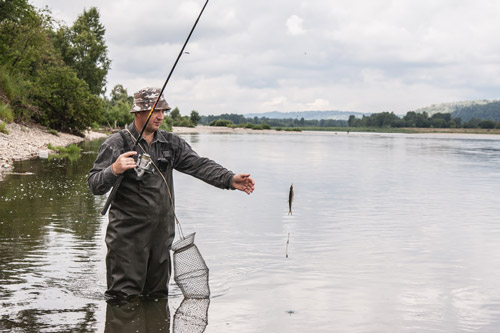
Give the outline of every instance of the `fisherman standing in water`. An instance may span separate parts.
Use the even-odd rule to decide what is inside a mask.
[[[175,219],[172,169],[174,169],[193,176],[221,189],[236,189],[249,194],[253,192],[255,183],[249,174],[235,174],[210,159],[199,156],[183,139],[172,133],[159,129],[164,117],[164,113],[171,109],[162,95],[161,96],[145,129],[136,151],[131,151],[161,90],[156,88],[145,88],[134,94],[134,102],[131,111],[135,116],[134,121],[125,129],[112,135],[102,144],[93,167],[89,173],[88,184],[93,194],[102,195],[110,190],[118,176],[123,174],[124,178],[109,209],[109,221],[105,239],[108,250],[106,258],[107,276],[107,290],[105,294],[107,300],[123,300],[168,298],[168,284],[171,273],[170,247],[175,235]],[[140,156],[146,157],[146,152],[151,158],[143,165],[138,166],[133,158]]]

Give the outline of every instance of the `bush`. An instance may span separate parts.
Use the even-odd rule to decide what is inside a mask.
[[[211,122],[210,122],[209,126],[217,126],[228,127],[234,124],[233,123],[231,120],[221,119],[217,119],[219,120],[215,120]]]
[[[9,134],[8,130],[6,128],[6,123],[5,123],[1,121],[0,122],[0,132],[5,134]]]
[[[271,127],[268,123],[264,122],[262,124],[261,123],[262,129],[266,130],[270,130],[271,128]]]
[[[165,130],[169,132],[172,132],[173,128],[173,122],[172,118],[168,117],[165,117],[163,122],[161,123],[160,128],[160,129]]]
[[[495,128],[495,122],[491,120],[483,120],[478,125],[480,128],[485,129],[491,129]]]
[[[48,145],[48,149],[56,151],[60,153],[71,154],[78,154],[81,152],[81,148],[77,145],[75,144],[71,144],[67,147],[62,147],[58,146],[56,147],[50,144]]]
[[[12,110],[9,105],[5,104],[4,104],[0,102],[0,119],[7,123],[13,123],[11,122],[15,119],[14,118]]]

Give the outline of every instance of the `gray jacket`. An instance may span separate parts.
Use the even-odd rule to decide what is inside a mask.
[[[172,170],[174,169],[193,176],[221,189],[233,189],[232,184],[234,173],[228,170],[210,159],[199,156],[189,145],[186,141],[176,135],[159,129],[149,147],[144,138],[139,143],[151,157],[155,164],[161,158],[166,159],[168,163],[162,172],[170,188],[171,195],[157,169],[138,178],[134,170],[129,170],[124,173],[124,178],[111,205],[109,213],[110,223],[117,227],[112,230],[108,229],[107,237],[131,236],[143,230],[155,230],[155,226],[149,227],[150,223],[167,225],[168,240],[166,240],[170,247],[174,237],[174,213],[172,207],[174,200]],[[112,187],[117,177],[112,172],[111,166],[121,154],[125,153],[127,147],[132,148],[135,141],[128,132],[122,130],[127,142],[125,143],[120,133],[113,134],[102,144],[93,167],[89,173],[88,182],[91,192],[98,195],[107,193]],[[139,134],[132,123],[127,127],[136,139]],[[138,146],[138,154],[143,152]]]

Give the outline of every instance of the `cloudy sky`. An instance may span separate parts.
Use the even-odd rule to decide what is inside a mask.
[[[470,100],[500,98],[500,1],[494,0],[264,0],[211,0],[208,5],[186,49],[190,53],[183,55],[166,89],[166,97],[170,105],[179,107],[182,114],[189,114],[193,109],[204,115],[227,113],[256,113],[274,111],[338,110],[364,112],[392,111],[399,114],[432,104]],[[130,94],[146,86],[162,86],[205,0],[143,0],[139,2],[130,0],[29,0],[37,8],[49,7],[55,17],[70,25],[83,10],[94,6],[99,9],[113,66],[108,75],[108,93],[115,84],[122,84]]]

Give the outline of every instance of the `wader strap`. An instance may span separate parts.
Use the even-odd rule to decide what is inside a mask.
[[[120,130],[119,133],[121,135],[123,142],[123,147],[125,152],[126,152],[130,151],[130,147],[128,143],[128,141],[124,132],[124,130]],[[127,130],[128,132],[128,129]]]

